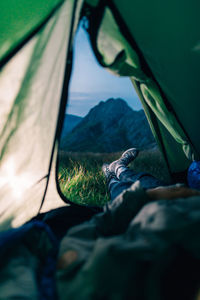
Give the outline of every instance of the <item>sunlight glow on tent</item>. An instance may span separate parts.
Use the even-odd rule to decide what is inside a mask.
[[[7,185],[11,188],[12,194],[16,199],[20,199],[23,195],[26,190],[32,186],[32,179],[31,181],[32,176],[30,174],[26,173],[24,173],[20,175],[18,175],[16,171],[14,158],[12,157],[5,163],[3,167],[2,172],[3,175],[0,175],[0,187],[4,187],[2,186]]]
[[[0,75],[0,92],[1,112],[0,125],[0,129],[2,129],[5,123],[12,106],[18,94],[22,84],[24,76],[25,76],[26,72],[34,46],[36,42],[36,39],[34,39],[26,45],[23,50],[18,53],[15,58],[11,59],[11,61],[4,68]]]

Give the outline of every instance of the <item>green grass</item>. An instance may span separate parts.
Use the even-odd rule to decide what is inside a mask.
[[[105,178],[101,170],[102,164],[106,162],[110,162],[118,158],[120,154],[107,154],[85,153],[70,153],[60,152],[59,157],[59,171],[58,178],[60,187],[62,192],[66,198],[75,203],[82,204],[98,205],[102,206],[109,200],[109,196],[107,191],[106,182]]]
[[[60,187],[62,192],[66,198],[75,203],[82,204],[98,205],[101,206],[105,204],[109,199],[105,178],[101,170],[101,166],[106,162],[111,162],[119,158],[121,153],[113,153],[109,154],[101,153],[81,153],[59,152],[59,171],[58,178]],[[155,150],[148,150],[140,152],[137,159],[129,166],[137,172],[143,171],[148,172],[156,177],[165,181],[169,182],[169,175],[165,164],[161,154],[157,149]]]

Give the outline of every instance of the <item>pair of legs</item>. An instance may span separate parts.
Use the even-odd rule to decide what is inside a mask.
[[[109,190],[111,198],[111,201],[115,199],[123,190],[127,189],[135,182],[139,180],[141,184],[141,186],[145,189],[149,189],[157,187],[163,185],[161,186],[167,185],[151,175],[147,173],[141,172],[142,173],[137,173],[127,167],[129,163],[135,159],[138,153],[138,149],[132,148],[122,154],[121,158],[114,162],[109,165],[104,165],[102,169],[107,179],[108,190]]]

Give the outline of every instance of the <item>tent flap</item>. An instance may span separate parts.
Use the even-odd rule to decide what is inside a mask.
[[[62,0],[51,0],[42,2],[38,0],[33,1],[29,0],[19,0],[21,1],[13,0],[7,1],[3,0],[0,3],[0,22],[1,26],[0,45],[0,64],[21,44],[31,35],[35,32],[34,31],[47,21],[48,19],[64,1]]]
[[[65,71],[65,66],[70,67],[66,60],[69,49],[71,52],[71,43],[70,39],[71,31],[71,27],[77,26],[80,14],[81,5],[76,5],[77,3],[81,4],[83,1],[67,0],[63,6],[56,12],[43,29],[33,37],[4,67],[0,76],[0,96],[2,107],[0,118],[0,188],[0,200],[1,230],[11,226],[19,226],[38,213],[48,180],[50,164],[54,148],[57,125]],[[73,10],[78,7],[78,11],[74,18]]]
[[[179,158],[173,159],[173,151],[176,152],[175,148],[182,152],[181,160],[185,157],[183,168],[187,165],[189,161],[200,158],[200,147],[199,138],[197,132],[197,125],[199,121],[196,117],[196,107],[200,105],[196,101],[200,95],[196,85],[198,77],[193,62],[194,58],[198,64],[199,60],[194,52],[187,53],[188,62],[184,60],[184,52],[193,50],[189,35],[185,36],[183,41],[183,32],[187,23],[181,14],[182,28],[174,19],[174,27],[172,26],[169,15],[167,18],[167,13],[173,11],[173,18],[179,18],[179,13],[178,6],[175,6],[170,3],[165,4],[166,11],[154,10],[164,8],[159,5],[157,0],[153,1],[154,5],[145,1],[137,2],[127,0],[123,2],[116,0],[111,2],[105,3],[100,2],[95,10],[91,7],[91,15],[89,18],[89,26],[88,30],[93,48],[97,58],[100,64],[116,74],[122,76],[129,76],[134,80],[140,83],[141,94],[143,99],[147,104],[157,120],[166,128],[162,135],[162,145],[166,144],[169,135],[174,139],[173,146],[166,151],[171,173],[180,170],[180,165]],[[187,69],[183,70],[184,64],[189,64],[191,60],[194,67],[189,69],[191,77],[187,86]],[[190,22],[197,23],[196,15],[194,10],[189,10],[190,14]],[[174,61],[169,63],[167,71],[166,68],[162,68],[162,64],[169,62],[170,59]],[[196,96],[188,98],[188,92],[189,88]],[[181,40],[184,44],[175,43],[175,39],[180,39],[179,35],[181,35]],[[156,24],[152,17],[159,20],[160,23]],[[192,104],[191,111],[188,106],[189,102]],[[161,31],[158,26],[162,26],[165,30]],[[168,51],[167,45],[171,48],[172,53]],[[183,87],[183,72],[185,77]],[[156,127],[155,121],[151,126]],[[172,87],[172,78],[175,80]],[[190,26],[194,29],[194,23]],[[178,88],[181,83],[181,90]],[[193,116],[197,123],[194,123]],[[147,22],[151,18],[151,23]],[[195,89],[191,86],[195,84]],[[193,38],[196,35],[192,33]]]

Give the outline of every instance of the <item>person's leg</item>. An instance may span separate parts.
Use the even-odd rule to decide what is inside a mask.
[[[133,183],[138,180],[139,180],[141,184],[144,189],[154,188],[158,186],[164,186],[167,184],[162,181],[156,178],[150,174],[146,172],[141,172],[137,173],[127,167],[122,167],[118,168],[116,176],[121,182],[127,182],[132,181]]]
[[[107,182],[108,190],[110,194],[111,201],[112,201],[122,192],[130,187],[133,183],[133,181],[121,181],[115,177],[113,177]]]
[[[124,169],[118,170],[122,173],[118,172],[118,178],[116,177],[112,177],[108,182],[108,189],[111,197],[111,201],[113,200],[126,189],[128,189],[134,182],[139,181],[140,181],[141,186],[145,189],[147,189],[154,188],[159,186],[163,186],[167,185],[163,182],[157,179],[151,175],[147,173],[136,173],[130,169],[126,167],[122,168]]]
[[[109,165],[105,164],[102,169],[107,179],[108,189],[110,193],[111,199],[111,201],[115,199],[122,191],[128,188],[135,182],[139,180],[141,184],[141,186],[145,189],[154,188],[158,186],[162,186],[167,185],[163,182],[162,182],[151,175],[147,173],[141,172],[143,173],[137,173],[127,167],[127,166],[131,161],[135,159],[138,153],[138,149],[133,148],[126,151],[122,154],[121,158],[114,162]]]

